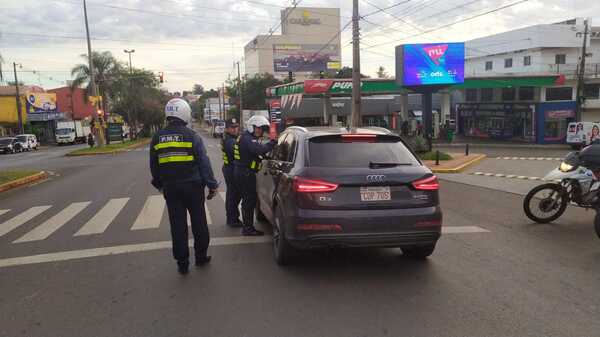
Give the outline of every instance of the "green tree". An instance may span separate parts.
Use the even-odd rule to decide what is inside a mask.
[[[271,74],[267,73],[256,74],[252,77],[244,76],[243,93],[243,109],[267,109],[266,96],[266,89],[273,86],[282,84],[284,83],[277,79]],[[231,97],[239,98],[238,91],[238,87],[236,81],[231,80],[226,83],[226,92]]]
[[[380,65],[376,73],[377,77],[377,78],[382,79],[386,79],[390,77],[387,73],[384,67]]]
[[[352,74],[353,70],[351,67],[344,66],[343,68],[339,70],[335,76],[335,78],[342,79],[348,79],[352,78]],[[369,77],[361,73],[361,78],[367,78]]]
[[[200,84],[194,84],[193,89],[193,94],[198,95],[202,95],[204,92],[204,87]]]
[[[102,98],[103,110],[106,111],[108,104],[107,99],[110,94],[110,89],[111,83],[122,71],[123,67],[108,50],[103,52],[92,52],[92,60],[94,68],[94,73],[96,85],[98,89],[98,93]],[[72,88],[80,87],[86,84],[88,94],[91,94],[90,77],[90,70],[87,63],[77,64],[71,71],[71,74],[74,78],[72,84]],[[80,55],[85,60],[89,59],[88,58],[87,54]]]

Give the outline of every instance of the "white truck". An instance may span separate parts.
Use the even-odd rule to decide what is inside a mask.
[[[66,144],[85,143],[89,134],[92,132],[89,126],[84,126],[80,120],[74,120],[72,121],[57,121],[55,133],[56,141],[59,145]]]

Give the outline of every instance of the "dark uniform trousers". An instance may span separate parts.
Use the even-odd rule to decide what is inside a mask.
[[[233,224],[239,220],[239,211],[238,206],[241,200],[240,192],[236,186],[234,175],[234,164],[223,165],[222,171],[226,184],[226,197],[225,203],[227,224]]]
[[[204,192],[204,186],[200,183],[196,182],[175,183],[164,186],[164,195],[167,205],[171,228],[171,233],[173,241],[173,256],[178,261],[186,261],[189,257],[187,213],[190,214],[192,232],[194,237],[194,248],[196,258],[205,258],[209,243],[209,233],[206,218]]]
[[[235,179],[235,183],[240,193],[242,201],[242,215],[244,227],[250,227],[254,226],[254,213],[257,203],[256,178],[256,172],[250,169],[241,166],[235,165],[234,175]]]

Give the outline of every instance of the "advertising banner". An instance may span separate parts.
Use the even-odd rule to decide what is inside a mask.
[[[396,66],[397,80],[401,85],[408,86],[435,85],[446,85],[464,83],[465,48],[464,43],[433,43],[431,44],[411,44],[401,45],[396,47]]]
[[[43,113],[57,113],[56,95],[57,94],[53,93],[26,92],[26,106],[28,114]]]
[[[325,71],[329,69],[335,69],[339,68],[340,58],[340,53],[339,46],[335,45],[307,44],[274,44],[273,48],[274,72],[316,72]]]

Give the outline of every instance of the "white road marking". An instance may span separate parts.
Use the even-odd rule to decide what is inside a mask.
[[[118,199],[113,199],[109,200],[107,204],[86,223],[75,235],[76,236],[88,235],[93,234],[100,234],[104,232],[116,217],[121,211],[130,199],[131,198],[120,198]]]
[[[501,160],[526,160],[545,161],[562,161],[563,159],[564,158],[544,157],[496,157],[496,159]]]
[[[11,210],[0,210],[0,216],[9,212]]]
[[[71,251],[67,251],[12,258],[0,259],[0,268],[4,267],[64,261],[95,257],[157,250],[168,249],[172,247],[171,241],[159,241],[159,242],[114,246]],[[261,237],[219,237],[211,239],[210,246],[226,246],[235,245],[258,244],[271,242],[271,237],[267,236]],[[192,239],[188,245],[193,246]]]
[[[162,195],[152,195],[147,198],[142,210],[136,219],[131,229],[132,230],[148,229],[153,228],[158,228],[161,222],[166,204],[165,200]]]
[[[50,206],[36,206],[38,207],[33,207],[11,219],[8,220],[0,225],[0,237],[15,229],[25,223],[52,207]]]
[[[546,179],[539,177],[520,176],[514,175],[497,174],[493,173],[477,172],[470,173],[470,175],[484,176],[489,177],[501,177],[513,179],[527,180],[536,181],[560,182],[560,180],[556,180]]]
[[[19,243],[43,240],[47,238],[58,229],[64,225],[88,206],[91,202],[82,202],[72,203],[60,212],[15,241],[12,243]]]
[[[490,231],[480,227],[476,226],[443,226],[442,229],[442,234],[453,234],[474,233],[486,233],[490,232]]]

